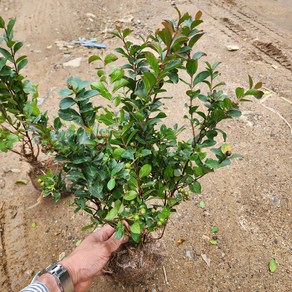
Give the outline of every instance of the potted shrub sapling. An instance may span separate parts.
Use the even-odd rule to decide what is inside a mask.
[[[46,113],[41,113],[37,107],[35,95],[31,101],[27,101],[28,91],[22,78],[18,73],[23,63],[14,59],[14,55],[20,45],[13,44],[4,38],[11,52],[0,50],[4,58],[0,59],[1,80],[12,78],[16,79],[23,93],[24,109],[18,107],[12,99],[18,97],[18,91],[14,94],[7,86],[7,82],[1,83],[1,136],[2,150],[12,149],[12,144],[6,141],[17,140],[26,136],[26,131],[31,130],[37,144],[47,154],[55,158],[56,163],[62,166],[63,174],[56,175],[52,172],[47,172],[40,179],[43,184],[42,189],[45,194],[57,194],[57,199],[64,188],[75,196],[76,211],[83,210],[91,215],[91,224],[85,228],[108,224],[116,229],[115,235],[116,239],[128,234],[130,246],[114,255],[109,267],[120,281],[139,281],[152,270],[159,255],[152,252],[147,243],[152,242],[162,237],[170,217],[179,205],[190,199],[189,192],[201,193],[200,179],[207,174],[230,164],[231,159],[236,158],[226,141],[227,135],[219,126],[221,121],[240,116],[239,104],[249,101],[250,96],[261,98],[263,93],[260,89],[261,83],[255,83],[249,76],[249,89],[236,88],[234,96],[227,96],[222,89],[226,85],[222,81],[218,70],[219,62],[212,64],[201,61],[206,54],[195,49],[197,43],[204,33],[197,28],[202,23],[200,11],[193,17],[186,12],[183,16],[177,8],[178,19],[174,21],[166,20],[162,22],[162,27],[141,40],[138,44],[132,42],[127,38],[133,31],[117,27],[114,35],[122,46],[115,49],[115,53],[90,56],[89,62],[97,65],[97,80],[91,83],[72,76],[68,79],[66,88],[60,91],[62,98],[58,115],[50,126]],[[164,101],[172,98],[168,90],[173,86],[180,86],[189,113],[182,117],[185,125],[166,126],[167,114],[164,108]],[[13,70],[4,63],[8,61],[15,65]],[[13,128],[22,126],[21,135]],[[125,64],[116,66],[118,58]],[[13,118],[7,118],[5,112],[10,112]],[[176,115],[182,113],[183,109],[177,108]],[[0,26],[5,29],[4,21],[0,20]],[[4,122],[8,123],[10,127],[4,128]],[[7,76],[5,70],[12,70]]]
[[[58,161],[64,162],[64,171],[70,184],[68,191],[75,195],[76,211],[83,210],[91,215],[92,225],[109,224],[116,229],[115,237],[119,238],[127,234],[138,249],[139,262],[148,270],[143,273],[149,273],[149,252],[139,252],[139,248],[145,251],[145,243],[161,238],[171,215],[181,203],[189,199],[189,192],[201,193],[200,179],[216,169],[229,165],[231,160],[238,156],[231,153],[231,148],[226,142],[227,134],[218,126],[221,121],[240,116],[239,104],[248,101],[250,96],[262,98],[261,82],[255,84],[249,76],[249,89],[236,88],[234,97],[227,96],[222,89],[225,83],[219,80],[219,62],[212,64],[205,61],[203,70],[199,64],[205,54],[199,51],[194,51],[194,47],[203,34],[198,28],[202,21],[200,11],[193,17],[187,13],[182,15],[178,9],[178,21],[164,20],[161,27],[141,40],[139,45],[128,40],[131,30],[118,28],[114,34],[123,46],[115,49],[116,53],[102,56],[92,55],[88,61],[98,65],[97,72],[98,80],[91,83],[72,77],[68,79],[67,88],[61,91],[62,97],[58,116],[54,121],[54,129],[46,143]],[[189,113],[183,117],[192,130],[188,132],[184,126],[174,125],[170,127],[163,123],[167,116],[163,108],[164,100],[171,98],[168,92],[169,83],[186,89],[183,94]],[[136,277],[137,267],[135,263],[131,266],[134,250],[115,255],[116,264],[110,267],[120,275],[119,279],[129,281],[129,275]],[[123,66],[114,65],[119,56],[124,62]],[[98,106],[100,98],[106,100],[106,106]],[[217,143],[218,136],[222,136],[225,143]],[[179,135],[183,132],[190,137],[183,139]],[[127,254],[131,253],[129,263],[125,264]],[[152,237],[153,232],[160,234],[156,238]],[[182,113],[182,109],[178,108],[176,114]],[[125,220],[129,227],[124,227]],[[139,280],[142,275],[138,272]]]

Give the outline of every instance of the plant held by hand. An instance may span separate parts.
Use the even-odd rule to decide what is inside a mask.
[[[92,225],[108,223],[116,228],[115,236],[119,238],[128,232],[136,243],[143,243],[153,231],[161,230],[161,236],[172,212],[175,212],[177,206],[189,198],[188,190],[195,193],[201,193],[200,178],[220,167],[230,164],[230,160],[236,157],[227,143],[217,144],[216,139],[220,133],[226,141],[227,134],[218,127],[220,121],[240,116],[239,104],[248,100],[248,96],[262,98],[261,83],[254,84],[249,77],[249,89],[237,88],[235,92],[235,98],[227,96],[221,88],[225,83],[217,81],[219,74],[217,68],[219,63],[211,64],[205,61],[205,69],[200,71],[199,61],[206,55],[201,52],[193,52],[196,43],[204,34],[196,28],[202,23],[200,10],[193,19],[188,13],[183,15],[178,11],[179,16],[177,21],[166,20],[162,23],[163,27],[147,37],[139,44],[132,43],[127,37],[133,32],[129,29],[121,30],[118,26],[114,36],[124,45],[116,50],[125,62],[123,66],[112,65],[119,58],[114,54],[109,54],[103,57],[97,56],[90,57],[89,62],[98,62],[97,75],[99,80],[92,83],[71,77],[67,83],[67,88],[61,91],[63,98],[60,103],[59,115],[54,122],[54,129],[47,143],[50,150],[56,154],[56,159],[64,162],[64,170],[70,183],[69,191],[74,193],[77,210],[84,210],[92,215]],[[185,117],[191,128],[190,133],[177,125],[170,127],[162,122],[168,116],[163,108],[164,100],[171,99],[168,92],[169,84],[185,86],[184,97],[187,103],[188,113]],[[106,105],[97,107],[93,101],[95,96],[106,101]],[[187,140],[179,137],[182,132],[190,134]],[[131,227],[126,231],[122,221],[127,221]],[[183,111],[178,108],[177,113]]]
[[[115,36],[123,45],[115,50],[126,64],[119,66],[114,64],[119,59],[114,53],[103,56],[91,56],[88,61],[98,63],[97,74],[98,80],[91,83],[72,76],[67,80],[67,88],[60,91],[62,98],[58,115],[54,120],[53,125],[49,125],[47,114],[40,111],[37,105],[37,89],[18,72],[28,63],[25,56],[16,58],[16,54],[23,44],[13,40],[13,28],[15,20],[10,20],[7,26],[0,17],[0,28],[5,29],[1,41],[6,47],[0,47],[0,72],[0,150],[6,152],[10,150],[20,155],[32,164],[37,162],[40,146],[44,152],[51,154],[63,169],[63,173],[56,174],[50,171],[38,178],[44,195],[53,195],[57,201],[65,190],[74,194],[77,210],[83,210],[91,214],[92,226],[99,224],[109,224],[116,229],[115,237],[120,238],[127,232],[135,243],[142,245],[153,231],[160,231],[162,236],[170,216],[181,203],[189,199],[189,190],[194,193],[201,193],[200,179],[216,169],[230,164],[230,160],[236,156],[226,142],[227,134],[218,127],[220,121],[240,116],[239,104],[248,101],[249,95],[260,99],[263,94],[260,82],[254,85],[252,80],[249,76],[249,89],[236,88],[234,98],[227,96],[221,88],[225,85],[219,78],[218,63],[212,64],[205,62],[205,68],[201,69],[201,60],[206,54],[194,51],[195,46],[204,33],[197,27],[202,23],[200,10],[193,19],[188,13],[182,15],[178,9],[178,21],[163,21],[163,26],[137,44],[127,40],[132,30],[116,28]],[[187,131],[184,126],[166,126],[169,122],[164,106],[165,101],[171,99],[169,91],[172,86],[180,86],[185,89],[181,94],[185,100],[188,112],[184,117],[191,130]],[[16,150],[13,146],[18,140],[22,144],[21,151]],[[216,140],[221,134],[225,143],[219,144]],[[124,227],[124,220],[129,224],[129,230]],[[183,109],[177,109],[178,114]]]

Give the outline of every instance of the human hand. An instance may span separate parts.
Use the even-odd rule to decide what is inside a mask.
[[[70,275],[73,282],[75,292],[82,292],[88,290],[93,280],[93,278],[101,273],[103,268],[109,260],[111,253],[118,249],[121,244],[127,242],[127,238],[116,240],[113,235],[115,231],[111,226],[105,225],[99,230],[94,232],[84,239],[82,243],[67,257],[63,259],[60,263],[63,267],[67,269]]]

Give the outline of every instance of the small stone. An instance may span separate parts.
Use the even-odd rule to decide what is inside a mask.
[[[66,255],[65,252],[62,252],[59,256],[58,258],[59,260],[60,261],[64,259]]]
[[[121,19],[118,19],[117,22],[126,23],[131,23],[134,19],[135,18],[131,15],[129,15]]]
[[[69,237],[66,239],[71,240],[73,239],[73,236],[69,235],[71,236],[67,236]]]
[[[92,13],[86,13],[86,16],[89,18],[96,18],[96,15]]]
[[[79,57],[77,58],[64,63],[63,64],[64,67],[71,67],[76,68],[80,66],[82,59],[82,57]]]
[[[239,47],[235,45],[227,45],[226,47],[228,51],[235,51],[239,50]]]
[[[207,255],[206,254],[202,254],[201,256],[204,261],[207,265],[209,268],[210,266],[211,259],[207,257]]]
[[[21,171],[19,169],[13,168],[11,169],[9,169],[8,172],[16,173],[20,173]]]
[[[191,251],[186,250],[185,253],[185,254],[187,258],[191,258]]]
[[[56,70],[63,68],[63,65],[61,64],[56,64],[52,67]]]
[[[52,45],[50,45],[46,47],[48,48],[46,49],[51,49],[52,47]]]
[[[4,188],[6,184],[4,179],[1,178],[0,181],[0,189],[3,189]]]

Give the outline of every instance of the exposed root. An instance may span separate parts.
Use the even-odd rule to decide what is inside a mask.
[[[158,253],[157,249],[153,243],[149,243],[144,245],[142,249],[140,249],[131,244],[124,245],[121,249],[114,253],[108,264],[106,268],[107,272],[115,282],[128,286],[136,285],[138,283],[144,283],[153,276],[158,267],[161,263],[162,255]]]

